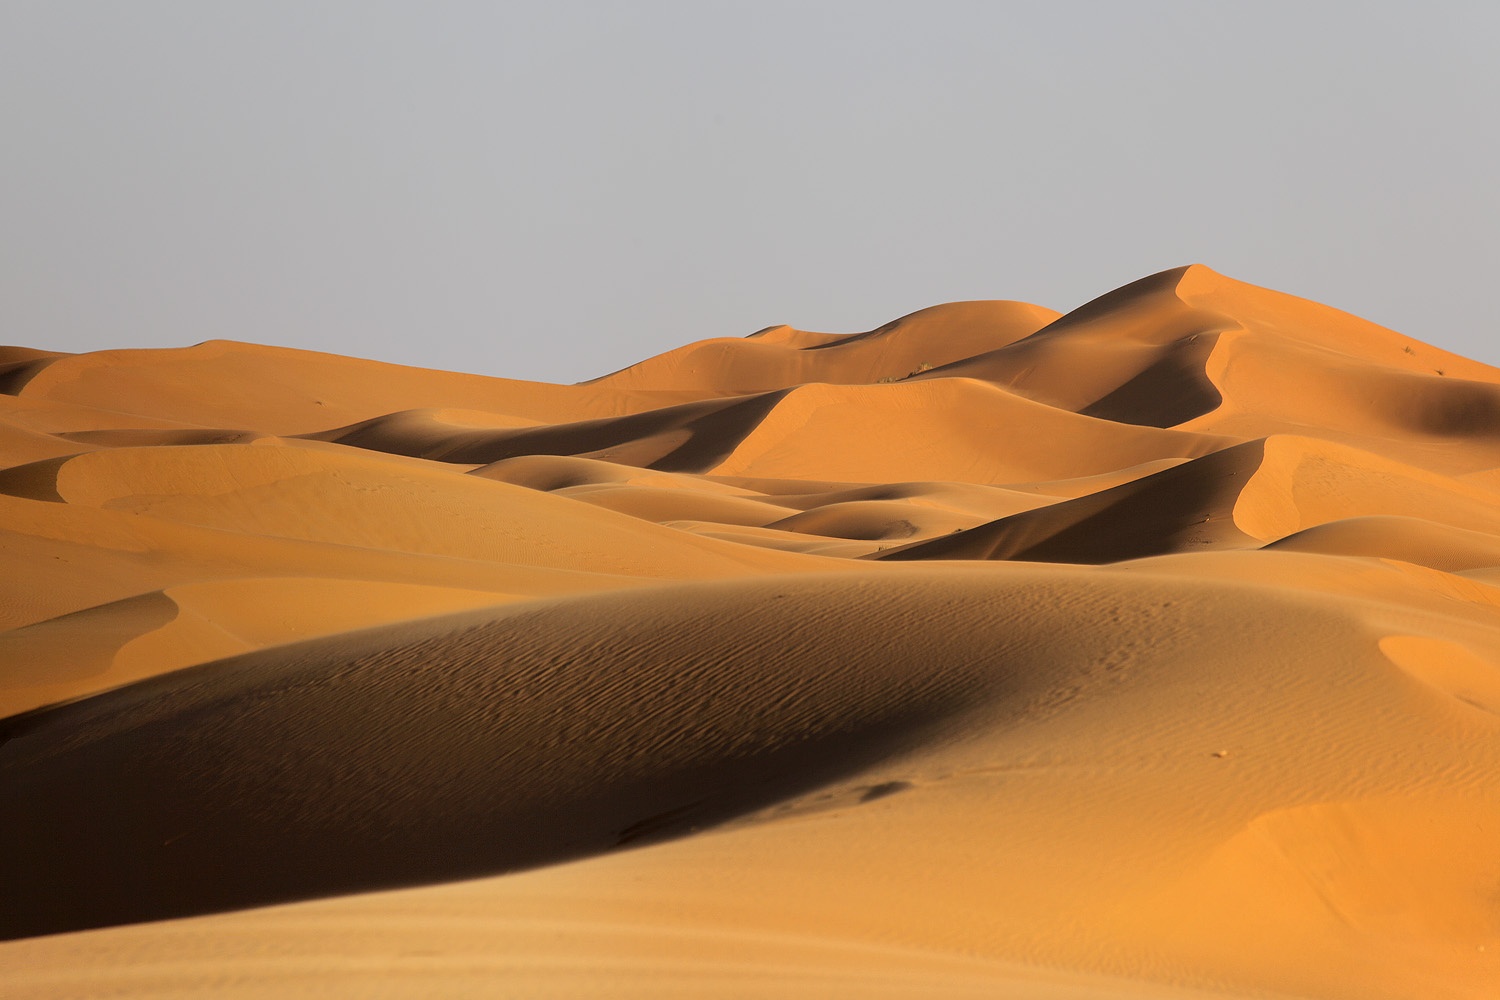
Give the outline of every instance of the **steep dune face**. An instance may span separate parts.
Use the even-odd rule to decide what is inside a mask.
[[[1177,294],[1178,285],[1193,267],[1166,272],[1140,280],[1083,305],[1034,334],[1013,344],[959,361],[924,378],[964,376],[986,380],[1052,406],[1131,424],[1172,427],[1210,410],[1220,401],[1216,388],[1203,372],[1203,361],[1221,331],[1237,328],[1233,318],[1211,307],[1191,304]]]
[[[1360,997],[1489,1000],[1500,972],[1500,531],[1500,372],[1318,304],[1247,285],[1197,265],[1146,277],[1063,315],[1017,302],[954,302],[851,336],[779,328],[692,344],[578,386],[540,385],[217,341],[175,351],[0,352],[0,765],[0,954],[11,995],[420,996],[508,991],[540,996]]]
[[[1500,493],[1344,446],[1305,438],[1277,437],[1266,441],[1265,460],[1250,480],[1236,507],[1236,520],[1249,533],[1264,541],[1275,540],[1313,526],[1354,517],[1385,515],[1418,517],[1450,527],[1492,533],[1500,531]]]
[[[1382,365],[1287,338],[1244,334],[1223,337],[1208,366],[1226,401],[1215,411],[1189,423],[1188,427],[1220,433],[1268,433],[1311,434],[1454,473],[1493,468],[1500,456],[1500,385],[1486,381]]]
[[[1239,547],[1253,542],[1233,515],[1242,490],[1260,468],[1265,448],[1261,442],[1248,442],[1111,488],[1017,514],[941,538],[882,553],[885,559],[1009,559],[1065,563],[1110,562],[1205,547]]]
[[[465,464],[482,465],[526,455],[579,456],[664,471],[704,472],[724,457],[738,440],[755,428],[785,395],[785,390],[757,395],[684,403],[621,416],[554,424],[530,424],[512,428],[467,429],[420,419],[411,414],[396,414],[313,437],[362,448]]]

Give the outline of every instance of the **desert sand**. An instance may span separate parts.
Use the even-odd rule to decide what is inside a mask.
[[[1328,307],[1238,282],[1197,264],[1139,280],[1066,314],[1014,301],[943,304],[852,336],[777,328],[692,344],[578,386],[526,383],[231,342],[77,355],[0,347],[0,968],[6,997],[989,997],[1064,1000],[1285,997],[1452,1000],[1500,996],[1500,372]]]

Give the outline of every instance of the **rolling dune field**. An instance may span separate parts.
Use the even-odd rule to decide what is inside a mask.
[[[1197,264],[1141,279],[1066,314],[1014,301],[942,304],[850,336],[779,327],[691,344],[577,386],[510,381],[231,342],[77,355],[0,347],[0,992],[7,997],[976,997],[1117,1000],[1266,997],[1479,1000],[1500,996],[1500,372],[1325,306],[1238,282]]]

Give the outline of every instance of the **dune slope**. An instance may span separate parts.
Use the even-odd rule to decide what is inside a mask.
[[[533,384],[218,341],[181,349],[71,354],[0,348],[0,927],[7,996],[658,996],[1489,999],[1500,970],[1500,372],[1315,303],[1240,283],[1196,264],[1144,278],[1063,315],[1019,302],[949,303],[850,336],[778,328],[691,344],[575,387]]]

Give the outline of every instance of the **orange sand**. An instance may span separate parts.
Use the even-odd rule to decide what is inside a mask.
[[[580,386],[536,385],[235,343],[78,355],[0,347],[0,933],[8,997],[315,996],[1224,998],[1494,998],[1500,984],[1500,373],[1340,312],[1191,267],[1144,278],[1065,315],[1019,303],[952,303],[849,337],[779,328],[686,346]]]

